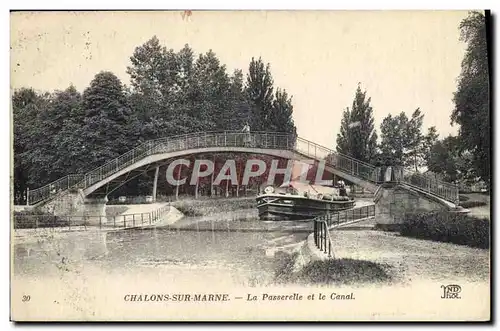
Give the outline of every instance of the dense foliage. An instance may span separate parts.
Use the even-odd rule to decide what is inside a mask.
[[[14,130],[14,189],[15,203],[25,203],[26,188],[37,188],[68,174],[88,172],[147,140],[186,133],[211,130],[241,130],[245,122],[249,122],[252,131],[260,130],[296,133],[292,117],[293,110],[292,99],[285,90],[274,87],[270,64],[265,64],[262,59],[251,59],[246,80],[242,70],[235,70],[231,75],[212,50],[196,57],[192,49],[187,45],[177,52],[161,45],[156,35],[133,51],[127,71],[130,76],[130,86],[125,86],[113,72],[98,72],[82,94],[72,85],[63,91],[39,92],[27,87],[14,91],[12,99]],[[150,194],[154,171],[138,177],[123,187],[121,194],[146,192]]]
[[[491,159],[490,130],[491,126],[490,117],[490,92],[486,21],[484,14],[479,12],[471,12],[467,18],[460,23],[461,38],[467,46],[458,83],[458,87],[453,99],[455,107],[451,117],[452,122],[460,125],[459,136],[459,146],[461,151],[469,151],[472,156],[471,164],[475,174],[488,184],[490,183],[490,165]]]
[[[404,220],[400,228],[401,235],[437,241],[446,242],[480,248],[489,248],[490,242],[490,221],[487,219],[481,219],[470,216],[466,214],[449,212],[431,212],[429,213],[418,213],[406,215]]]

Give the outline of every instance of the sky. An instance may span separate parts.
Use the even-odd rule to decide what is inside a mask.
[[[351,106],[358,83],[371,99],[377,131],[383,118],[390,114],[396,115],[403,111],[409,116],[418,107],[424,115],[424,130],[435,125],[441,137],[457,133],[458,127],[450,125],[450,116],[453,109],[453,98],[466,45],[460,41],[459,23],[468,15],[466,11],[229,11],[222,12],[195,11],[187,18],[179,11],[166,12],[27,12],[11,14],[11,88],[30,87],[40,91],[63,90],[73,83],[79,91],[83,91],[97,73],[104,70],[113,72],[128,86],[130,77],[125,73],[134,49],[156,35],[162,44],[177,51],[188,43],[197,55],[212,49],[231,74],[234,69],[242,69],[246,75],[251,57],[262,57],[263,61],[270,64],[275,87],[283,88],[293,96],[294,118],[299,136],[334,149],[343,110]]]

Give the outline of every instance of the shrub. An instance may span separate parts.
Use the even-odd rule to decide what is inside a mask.
[[[459,200],[460,202],[464,201],[468,201],[470,198],[464,195],[459,195]]]
[[[69,224],[68,219],[59,217],[52,214],[44,213],[36,210],[32,210],[28,211],[16,212],[14,214],[14,229],[42,228],[61,227],[68,226]]]
[[[406,214],[400,229],[400,234],[405,236],[457,244],[480,248],[489,248],[490,242],[489,236],[490,232],[490,223],[488,219],[481,219],[460,213],[446,212],[430,212],[432,213]]]
[[[180,203],[175,205],[175,207],[182,213],[186,216],[203,216],[204,214],[203,212],[194,206],[189,204],[183,204]]]
[[[351,259],[337,259],[331,260],[314,261],[308,264],[301,270],[299,278],[306,283],[321,284],[327,284],[336,283],[345,284],[368,283],[373,283],[389,281],[391,278],[380,264],[370,261]]]
[[[298,252],[292,254],[284,253],[276,257],[275,280],[278,283],[299,283],[323,285],[332,284],[343,284],[378,283],[391,281],[392,277],[386,270],[391,267],[370,261],[351,259],[336,259],[316,261],[312,261],[305,265],[300,271],[294,272],[293,269],[295,262],[298,257]]]
[[[472,200],[474,201],[465,201],[460,203],[460,207],[461,206],[465,208],[471,208],[475,207],[484,206],[488,204],[484,201],[478,201]]]

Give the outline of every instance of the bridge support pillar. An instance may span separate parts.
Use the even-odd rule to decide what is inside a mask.
[[[157,185],[159,173],[159,166],[157,166],[155,170],[155,175],[154,179],[152,195],[153,199],[153,202],[156,202],[157,192]]]

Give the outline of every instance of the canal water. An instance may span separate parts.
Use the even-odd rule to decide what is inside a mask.
[[[228,214],[212,215],[208,217],[185,217],[174,224],[155,228],[125,230],[104,232],[91,230],[75,232],[44,232],[24,238],[14,239],[13,252],[13,271],[15,276],[31,278],[90,277],[100,274],[104,276],[115,275],[160,275],[175,282],[176,277],[185,279],[187,271],[192,282],[200,283],[218,281],[237,285],[252,286],[272,284],[276,267],[275,252],[280,250],[289,251],[298,248],[312,231],[312,222],[269,222],[259,220],[254,210],[242,210]]]

